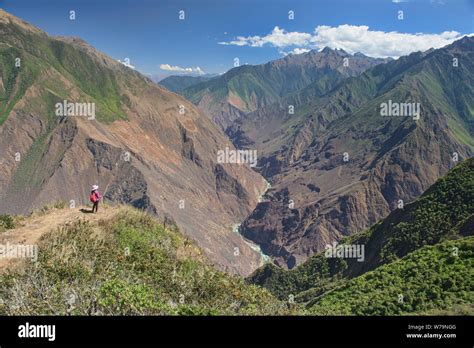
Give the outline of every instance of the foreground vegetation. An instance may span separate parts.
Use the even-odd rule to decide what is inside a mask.
[[[309,303],[310,313],[321,315],[397,315],[429,312],[442,310],[446,314],[450,314],[453,308],[462,306],[472,314],[472,308],[468,307],[474,303],[474,285],[472,281],[472,271],[474,267],[474,236],[455,241],[449,241],[432,246],[425,247],[409,255],[403,259],[383,266],[373,271],[348,281],[343,285]]]
[[[0,276],[0,315],[62,314],[85,315],[217,315],[233,314],[251,315],[284,314],[290,312],[266,290],[246,283],[241,278],[222,273],[207,265],[198,248],[174,229],[165,229],[154,218],[128,207],[112,219],[100,221],[97,225],[79,220],[50,233],[40,241],[38,262],[26,264],[24,269]]]

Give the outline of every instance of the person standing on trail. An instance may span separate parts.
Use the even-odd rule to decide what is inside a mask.
[[[102,198],[98,190],[99,188],[99,186],[97,185],[93,185],[92,190],[90,196],[90,200],[93,204],[92,211],[92,213],[97,213],[98,211],[98,207],[100,199]]]

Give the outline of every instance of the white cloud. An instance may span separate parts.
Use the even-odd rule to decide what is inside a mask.
[[[279,49],[278,51],[282,56],[286,56],[290,54],[295,55],[306,53],[312,50],[308,48],[301,48],[297,47],[289,51],[287,51],[283,49]]]
[[[367,26],[357,26],[344,24],[336,27],[324,26],[317,26],[313,33],[295,32],[288,32],[278,27],[274,28],[272,32],[264,36],[251,36],[247,37],[239,36],[235,40],[227,42],[219,42],[219,44],[228,45],[259,47],[267,45],[279,48],[280,52],[298,54],[310,49],[321,49],[325,47],[340,48],[352,54],[358,52],[374,57],[397,57],[417,51],[425,51],[431,48],[439,48],[465,36],[455,31],[447,31],[437,34],[388,32],[372,30]],[[291,52],[284,52],[283,48],[292,48]]]
[[[248,46],[255,47],[261,47],[266,44],[269,44],[276,47],[285,47],[293,45],[300,46],[307,45],[310,41],[312,35],[308,33],[292,32],[288,32],[276,26],[271,33],[263,37],[259,36],[251,36],[247,37],[239,36],[234,40],[229,42],[219,42],[219,44],[224,45]]]
[[[340,25],[339,27],[318,26],[315,30],[312,42],[316,47],[321,48],[327,46],[333,48],[341,48],[350,53],[361,52],[367,55],[375,57],[397,57],[408,54],[415,51],[425,51],[431,48],[439,48],[449,44],[463,36],[455,31],[446,31],[439,34],[428,34],[418,33],[414,34],[393,32],[373,31],[367,26]]]
[[[310,51],[310,49],[302,48],[297,48],[299,47],[295,48],[291,51],[290,50],[289,54],[292,54],[296,55],[306,53]]]
[[[129,68],[134,69],[135,69],[135,66],[134,66],[130,64],[130,60],[127,58],[125,58],[124,61],[122,61],[119,59],[118,58],[118,62],[124,65]]]
[[[169,64],[161,64],[160,67],[161,70],[176,72],[187,74],[197,74],[201,75],[206,73],[199,67],[188,67],[184,68],[179,66],[173,66]]]

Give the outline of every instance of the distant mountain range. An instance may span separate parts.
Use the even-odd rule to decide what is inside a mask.
[[[218,150],[235,149],[224,133],[195,107],[183,98],[160,87],[139,73],[108,57],[78,38],[52,38],[37,28],[5,12],[0,10],[0,185],[0,213],[5,214],[28,213],[56,200],[62,200],[77,206],[87,203],[91,186],[98,183],[106,201],[127,204],[148,211],[177,224],[185,234],[194,239],[216,265],[230,272],[248,274],[261,264],[261,256],[233,232],[233,227],[244,219],[253,209],[267,185],[262,177],[247,166],[217,163]],[[235,262],[235,248],[239,248],[240,262]]]
[[[217,124],[224,130],[242,116],[278,101],[283,97],[299,90],[314,82],[322,95],[330,90],[345,78],[358,75],[368,68],[388,60],[368,57],[361,54],[351,55],[342,50],[333,50],[328,47],[319,52],[315,50],[297,55],[288,55],[283,58],[260,65],[243,65],[232,69],[224,74],[213,79],[190,86],[178,92],[194,103]]]

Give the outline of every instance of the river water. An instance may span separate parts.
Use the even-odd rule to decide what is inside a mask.
[[[269,256],[263,253],[260,246],[252,241],[247,239],[243,236],[242,235],[240,231],[241,226],[241,222],[237,224],[233,225],[233,232],[239,234],[239,235],[246,244],[255,251],[259,253],[261,256],[261,263],[260,267],[267,263],[271,263],[271,260]],[[267,186],[265,191],[258,197],[258,201],[259,203],[264,201],[265,197],[266,194],[271,187],[271,185],[267,180],[266,182]]]

